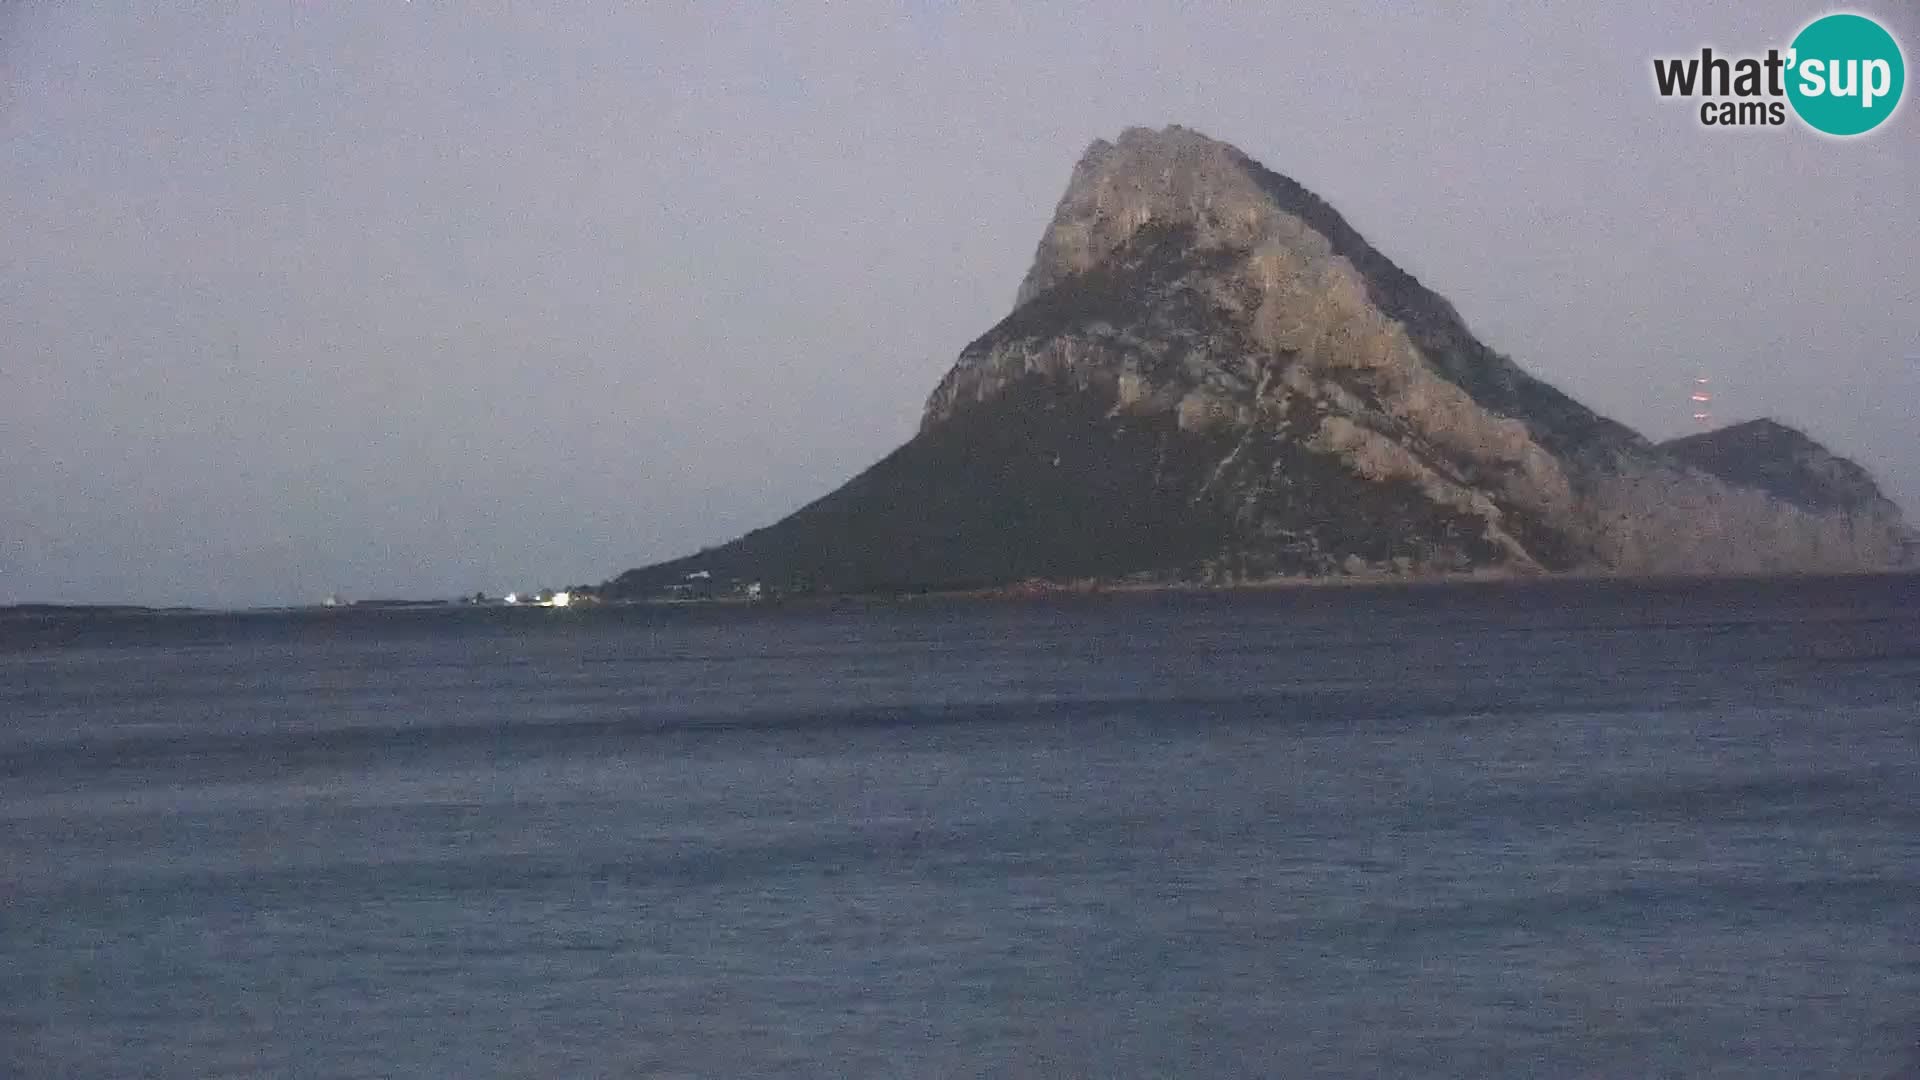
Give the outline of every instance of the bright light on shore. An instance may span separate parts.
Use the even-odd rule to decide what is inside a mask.
[[[548,602],[548,606],[557,607],[568,607],[571,601],[571,596],[569,591],[559,591],[554,593]]]

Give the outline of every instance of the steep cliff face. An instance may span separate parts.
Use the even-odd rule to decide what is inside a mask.
[[[1274,566],[1258,537],[1326,511],[1361,485],[1392,479],[1413,485],[1433,504],[1476,517],[1496,557],[1470,556],[1475,565],[1652,573],[1846,569],[1885,564],[1894,552],[1899,515],[1877,492],[1816,503],[1796,501],[1672,454],[1576,403],[1476,340],[1453,308],[1363,240],[1327,203],[1232,148],[1186,129],[1129,130],[1114,143],[1096,142],[1079,163],[1007,320],[967,349],[928,403],[923,430],[1030,377],[1063,378],[1113,397],[1118,411],[1171,413],[1186,429],[1226,427],[1251,445],[1275,437],[1322,456],[1353,483],[1328,485],[1318,508],[1270,499],[1273,477],[1229,460],[1207,494],[1230,505],[1244,541],[1231,555],[1250,571],[1313,568]],[[1424,564],[1458,563],[1463,552],[1408,536],[1399,547]],[[1346,564],[1345,552],[1322,551],[1318,565]]]
[[[1806,498],[1771,473],[1751,477],[1729,466],[1747,443],[1656,446],[1537,380],[1475,338],[1451,306],[1368,244],[1327,203],[1226,145],[1178,127],[1096,142],[1078,164],[1008,317],[968,347],[929,398],[918,437],[857,480],[779,524],[697,557],[622,578],[633,588],[686,568],[844,588],[1146,573],[1219,579],[1301,574],[1578,569],[1635,573],[1848,570],[1888,565],[1899,551],[1899,515],[1860,471],[1801,438],[1796,459],[1825,479],[1826,498]]]

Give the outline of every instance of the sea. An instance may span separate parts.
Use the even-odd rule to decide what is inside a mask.
[[[1920,1076],[1920,577],[1784,580],[1495,583],[1043,598],[550,609],[480,608],[12,616],[0,624],[0,1075],[19,1077],[1238,1076]]]

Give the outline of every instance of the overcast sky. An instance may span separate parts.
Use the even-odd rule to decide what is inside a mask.
[[[926,395],[963,345],[1004,315],[1074,162],[1090,139],[1177,121],[1228,141],[1324,195],[1378,246],[1456,304],[1479,336],[1588,403],[1659,438],[1686,430],[1690,379],[1711,375],[1722,420],[1773,414],[1867,464],[1914,518],[1920,499],[1920,109],[1912,100],[1878,133],[1841,143],[1799,127],[1716,132],[1652,91],[1651,56],[1782,47],[1822,7],[1772,0],[1340,5],[921,5],[694,5],[267,1],[234,5],[0,3],[0,599],[241,605],[578,583],[734,536],[824,493],[911,435]],[[1901,1],[1855,3],[1919,52],[1920,18]]]

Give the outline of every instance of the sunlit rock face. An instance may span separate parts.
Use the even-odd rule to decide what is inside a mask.
[[[1452,306],[1393,264],[1316,196],[1225,144],[1176,126],[1093,143],[1076,167],[1008,316],[967,348],[930,396],[916,438],[845,486],[777,524],[692,558],[628,573],[614,586],[637,591],[691,569],[804,587],[844,589],[990,584],[1034,577],[1242,580],[1284,575],[1369,575],[1459,572],[1732,573],[1865,570],[1887,566],[1900,555],[1900,515],[1860,469],[1779,425],[1657,446],[1536,379],[1474,337]]]

